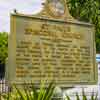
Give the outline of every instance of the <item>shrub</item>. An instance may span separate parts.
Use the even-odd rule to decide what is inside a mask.
[[[6,95],[2,95],[2,100],[51,100],[55,86],[54,83],[51,82],[47,87],[46,89],[44,84],[43,83],[40,87],[40,89],[38,92],[37,90],[33,84],[32,83],[31,90],[26,87],[28,86],[26,86],[23,88],[21,89],[16,87],[18,86],[14,85],[13,90],[14,88],[15,92],[11,92]]]

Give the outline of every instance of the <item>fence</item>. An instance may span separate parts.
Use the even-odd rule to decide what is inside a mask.
[[[8,91],[8,86],[6,81],[4,80],[6,79],[0,79],[0,94],[3,93],[9,92]]]

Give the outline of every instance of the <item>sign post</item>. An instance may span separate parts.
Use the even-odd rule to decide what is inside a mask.
[[[47,0],[43,11],[37,15],[32,16],[20,14],[11,14],[11,33],[9,37],[9,43],[8,64],[8,80],[12,83],[20,84],[25,83],[23,82],[29,83],[33,82],[38,83],[42,80],[46,80],[48,83],[54,80],[56,84],[62,87],[65,87],[70,84],[70,85],[81,84],[95,84],[97,81],[97,69],[95,57],[95,40],[94,29],[93,25],[86,23],[80,22],[75,20],[68,14],[68,10],[65,5],[65,0],[56,0],[56,6],[55,4],[55,0]]]

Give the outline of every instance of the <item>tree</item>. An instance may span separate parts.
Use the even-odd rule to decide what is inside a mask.
[[[8,53],[8,34],[5,32],[0,32],[0,64],[6,63],[5,62],[6,57],[7,59]]]
[[[5,74],[5,61],[8,55],[8,34],[5,32],[0,32],[0,78],[4,78]]]
[[[71,15],[77,19],[81,21],[89,22],[93,24],[94,24],[95,28],[96,32],[95,30],[96,38],[96,51],[99,52],[100,52],[100,1],[98,0],[66,0],[68,1],[68,5]]]

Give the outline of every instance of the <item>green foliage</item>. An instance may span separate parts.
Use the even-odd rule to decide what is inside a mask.
[[[74,100],[98,100],[97,97],[99,95],[96,94],[95,96],[94,93],[91,94],[90,99],[88,99],[83,89],[82,94],[82,95],[81,99],[78,93],[76,93],[76,99]],[[69,96],[67,94],[66,99],[67,100],[71,100]]]
[[[12,88],[16,90],[16,92],[11,92],[6,95],[4,95],[2,96],[2,100],[51,100],[55,86],[54,83],[51,82],[46,89],[44,83],[42,84],[39,91],[37,91],[37,90],[33,84],[32,83],[31,91],[25,84],[25,86],[23,89],[19,88],[21,89],[17,88],[14,84],[14,88]]]
[[[1,100],[62,100],[63,99],[54,98],[56,99],[51,98],[53,97],[54,90],[55,88],[55,84],[52,82],[46,87],[44,83],[41,84],[39,91],[37,89],[34,85],[35,84],[30,84],[32,85],[30,89],[29,86],[26,84],[24,84],[24,88],[17,88],[17,87],[15,84],[13,88],[14,91],[7,93],[9,94],[1,95],[1,99],[2,98]],[[76,99],[75,100],[99,100],[97,98],[98,94],[94,95],[94,93],[93,91],[90,97],[90,99],[88,99],[88,98],[85,93],[83,89],[82,94],[82,96],[80,96],[77,92],[76,95]],[[66,95],[66,98],[63,100],[73,100],[69,97],[71,96]]]
[[[4,63],[6,58],[8,55],[8,34],[6,32],[2,32],[1,34],[0,32],[0,63]]]
[[[77,92],[76,95],[77,100],[80,100],[80,98]]]
[[[95,28],[96,38],[96,48],[97,52],[100,52],[100,1],[98,0],[67,0],[68,2],[70,12],[72,16],[81,21],[89,22],[93,24],[94,24]]]
[[[71,100],[69,96],[67,94],[66,98],[67,100]]]
[[[85,94],[84,89],[82,92],[82,96],[83,100],[88,100]]]

